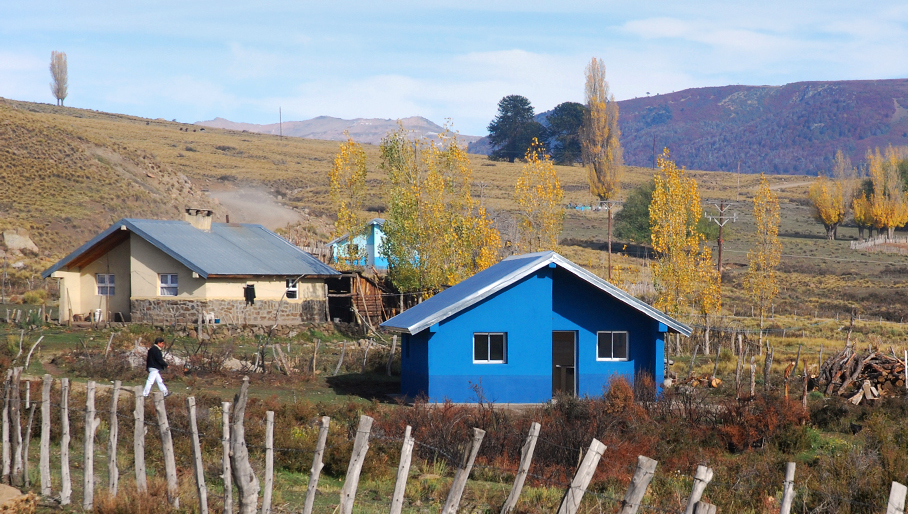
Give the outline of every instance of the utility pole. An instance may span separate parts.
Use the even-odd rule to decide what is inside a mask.
[[[606,210],[608,214],[608,227],[607,231],[608,237],[608,241],[607,245],[608,249],[608,279],[610,282],[612,277],[611,252],[611,246],[612,238],[611,234],[612,216],[612,210],[614,206],[620,204],[621,202],[614,200],[599,200],[599,210]]]
[[[726,215],[726,211],[736,204],[730,203],[726,204],[725,200],[721,200],[717,203],[712,203],[718,210],[718,216],[707,216],[710,220],[714,222],[719,226],[718,245],[718,256],[717,269],[721,278],[722,268],[722,262],[723,234],[723,226],[730,221],[732,222],[736,222],[736,212],[731,215]]]
[[[280,106],[279,109],[279,139],[282,140],[282,110]]]

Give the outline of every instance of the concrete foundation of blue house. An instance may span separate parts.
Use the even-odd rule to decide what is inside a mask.
[[[575,390],[578,395],[601,395],[611,378],[620,375],[632,382],[645,374],[651,376],[656,384],[661,384],[664,377],[664,345],[666,326],[566,270],[551,263],[479,302],[418,333],[402,335],[402,394],[412,398],[427,396],[430,401],[475,402],[482,399],[499,403],[539,403],[549,401],[553,396],[553,332],[568,332],[574,335],[574,361]],[[473,334],[483,332],[502,332],[507,335],[506,363],[473,363]],[[597,335],[598,331],[628,331],[628,359],[619,361],[597,360]]]

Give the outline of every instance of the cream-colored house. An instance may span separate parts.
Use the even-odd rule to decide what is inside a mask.
[[[216,319],[233,324],[289,324],[326,321],[327,303],[326,278],[340,273],[260,225],[246,224],[212,223],[210,210],[188,209],[184,220],[123,219],[45,271],[42,276],[60,279],[60,320],[65,321],[77,316],[114,321],[185,323]]]

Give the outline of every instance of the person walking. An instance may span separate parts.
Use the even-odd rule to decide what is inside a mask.
[[[164,360],[162,351],[164,344],[164,337],[157,337],[152,345],[149,349],[147,356],[147,367],[149,374],[142,396],[146,397],[150,394],[153,383],[157,383],[159,389],[166,398],[171,394],[163,382],[160,372],[169,366]]]

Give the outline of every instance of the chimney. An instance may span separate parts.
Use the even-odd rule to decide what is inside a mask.
[[[186,208],[184,214],[184,221],[188,222],[197,229],[208,232],[211,228],[211,222],[213,211],[209,209]]]

